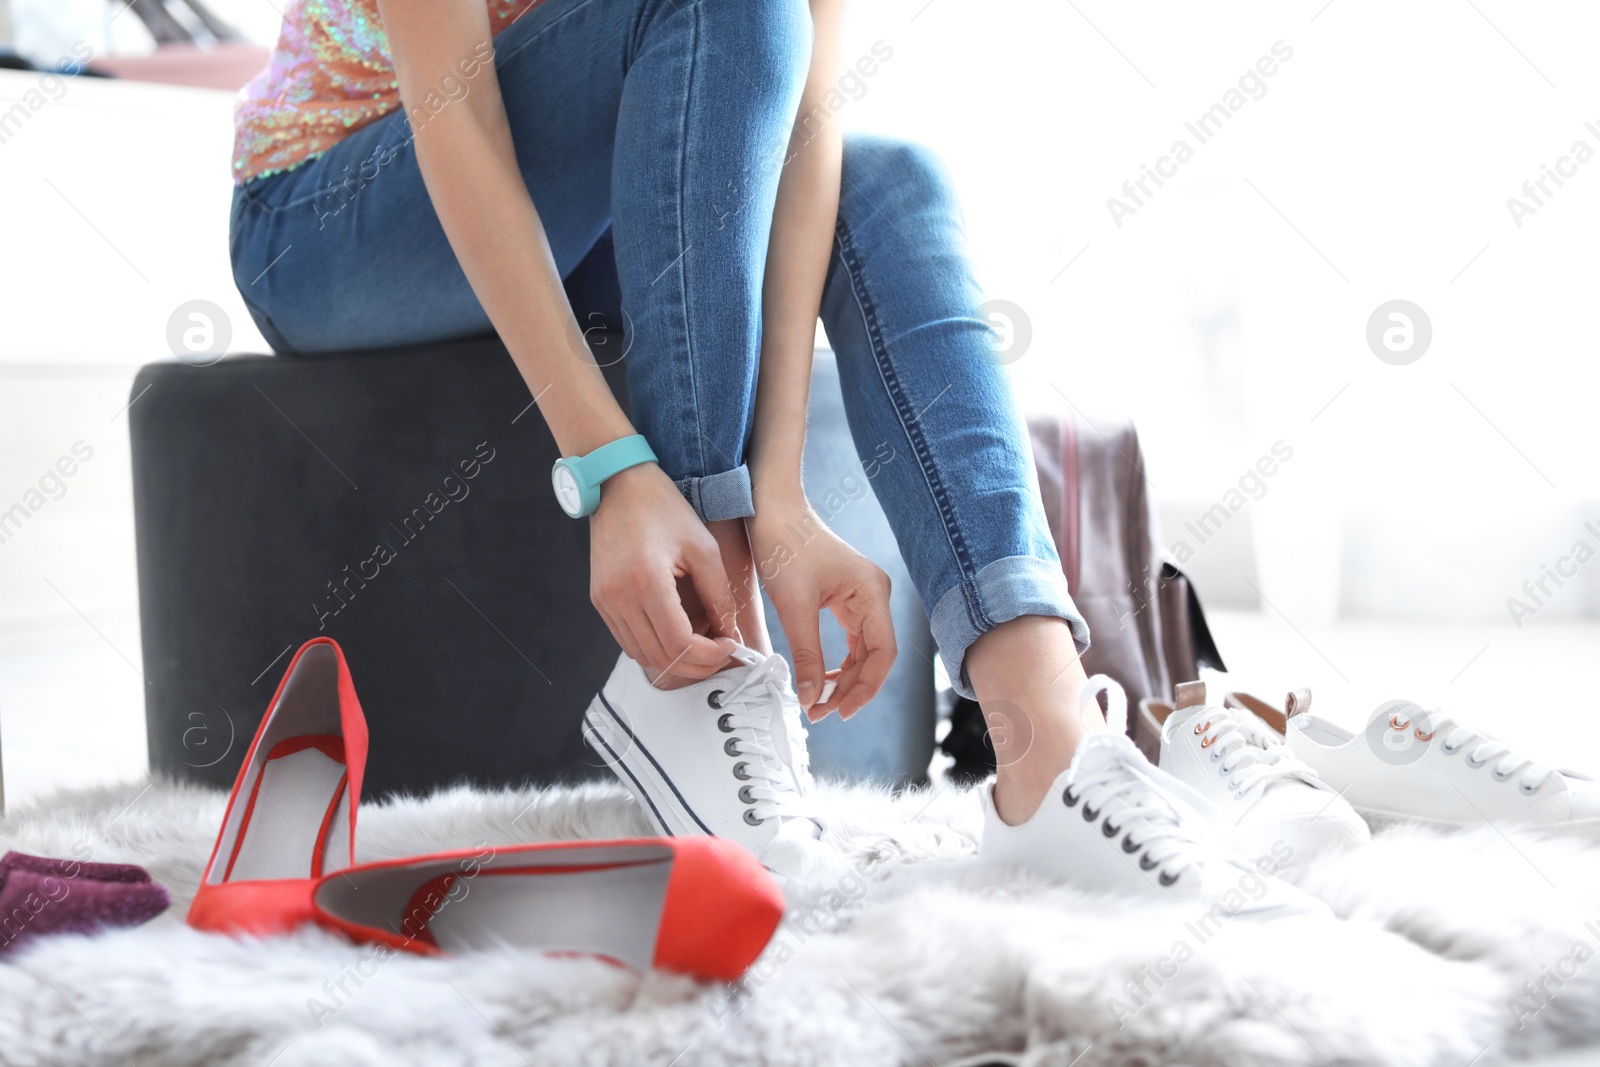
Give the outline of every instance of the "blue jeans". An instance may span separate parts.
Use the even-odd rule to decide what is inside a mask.
[[[754,514],[746,456],[757,375],[763,271],[777,184],[811,50],[806,0],[545,0],[495,38],[495,64],[521,170],[584,327],[599,321],[607,293],[620,299],[633,421],[702,519],[710,521]],[[968,696],[963,654],[977,637],[1000,622],[1031,613],[1068,619],[1081,652],[1088,644],[1087,627],[1071,600],[1044,516],[1020,414],[994,358],[994,336],[977,308],[983,299],[964,254],[959,214],[941,169],[924,150],[894,140],[851,136],[845,141],[839,218],[820,316],[837,356],[851,432],[915,580],[950,676]],[[396,113],[356,131],[317,159],[235,189],[230,248],[236,283],[264,336],[279,352],[309,354],[454,339],[493,331],[445,237],[416,164],[411,116]],[[451,92],[456,98],[477,88],[463,79]],[[912,461],[882,463],[885,448]]]

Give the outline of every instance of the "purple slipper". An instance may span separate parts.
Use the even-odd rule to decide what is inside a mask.
[[[150,881],[102,881],[83,877],[71,878],[14,866],[2,872],[5,881],[0,886],[0,956],[9,952],[32,936],[54,933],[86,933],[105,928],[139,925],[160,914],[171,904],[166,888]]]
[[[147,883],[151,881],[149,874],[141,867],[131,864],[101,863],[51,858],[9,851],[0,860],[0,879],[11,870],[25,870],[42,875],[53,875],[68,879],[81,878],[108,882]]]

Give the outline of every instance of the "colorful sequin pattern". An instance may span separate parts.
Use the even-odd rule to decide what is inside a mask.
[[[379,19],[377,0],[289,0],[284,9],[284,24],[269,67],[242,89],[235,114],[236,135],[232,165],[235,183],[286,171],[316,157],[359,128],[400,108],[398,88],[386,34]],[[497,34],[540,0],[487,0],[491,32]]]

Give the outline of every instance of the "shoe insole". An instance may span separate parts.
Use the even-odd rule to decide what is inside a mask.
[[[644,969],[651,967],[672,860],[665,856],[643,859],[609,857],[577,860],[552,849],[539,864],[528,865],[526,856],[500,855],[501,866],[464,866],[462,861],[401,866],[329,879],[318,893],[320,905],[338,918],[415,938],[450,953],[506,946],[602,956]]]
[[[321,875],[325,866],[331,869],[348,865],[348,815],[345,765],[340,738],[323,735],[295,738],[278,745],[268,754],[249,796],[248,804],[224,878],[229,880],[303,878]]]

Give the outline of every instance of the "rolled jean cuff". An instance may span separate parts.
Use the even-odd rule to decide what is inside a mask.
[[[1089,627],[1072,600],[1064,574],[1056,562],[1029,556],[1015,556],[999,559],[983,567],[973,579],[953,587],[940,598],[931,615],[931,631],[954,689],[965,698],[977,700],[965,674],[965,652],[982,634],[1003,622],[1030,615],[1062,618],[1068,621],[1079,656],[1090,648]],[[975,623],[974,615],[983,620]]]
[[[707,522],[752,516],[755,512],[750,474],[745,464],[734,469],[712,475],[679,479],[676,484],[701,520]]]

